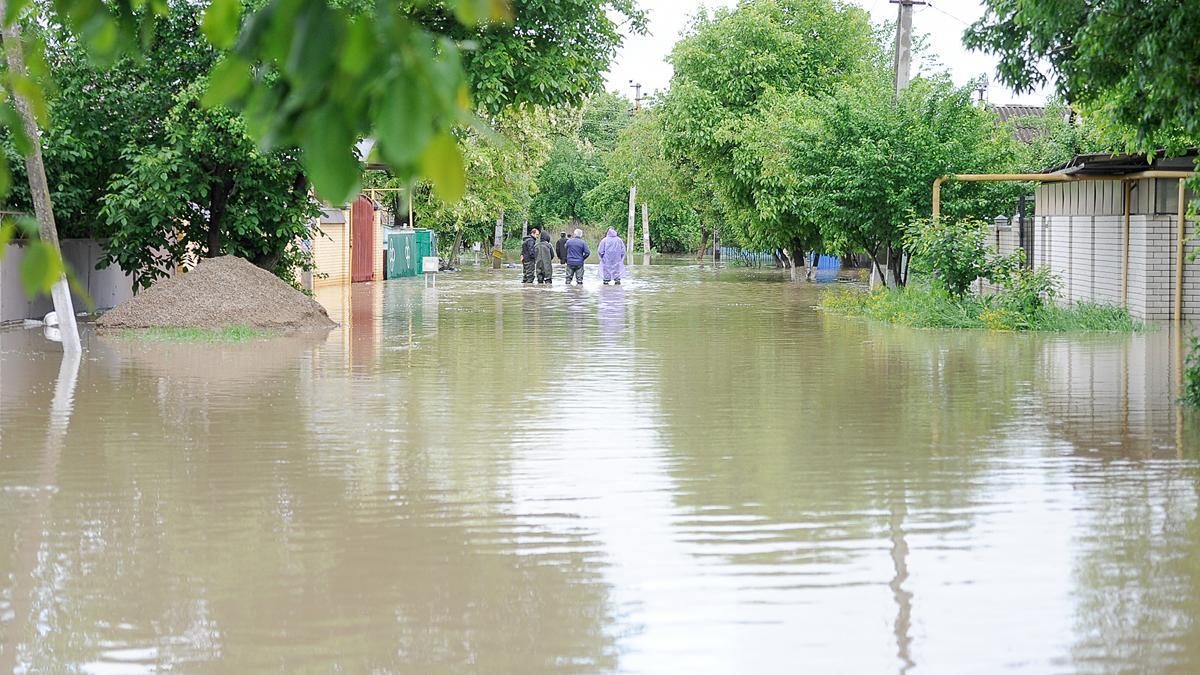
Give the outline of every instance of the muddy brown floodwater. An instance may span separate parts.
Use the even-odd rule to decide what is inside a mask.
[[[0,672],[543,672],[1200,672],[1200,504],[1197,424],[1174,407],[1175,346],[1167,329],[1136,336],[1058,336],[912,330],[826,316],[811,308],[828,285],[787,283],[772,270],[720,270],[677,264],[636,268],[622,287],[521,287],[515,271],[442,275],[435,291],[412,279],[322,291],[318,297],[343,327],[323,335],[226,345],[143,343],[89,334],[78,370],[33,330],[0,331]]]

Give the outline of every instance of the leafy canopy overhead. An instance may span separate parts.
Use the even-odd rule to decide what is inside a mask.
[[[965,32],[964,41],[968,46],[999,55],[998,75],[1002,81],[1020,91],[1033,90],[1051,81],[1066,101],[1133,131],[1130,139],[1146,150],[1181,133],[1192,139],[1200,138],[1200,12],[1194,3],[1175,0],[984,0],[988,12]],[[1039,67],[1049,63],[1053,78]]]
[[[595,90],[620,37],[613,16],[642,25],[632,0],[579,0],[553,3],[536,0],[445,0],[435,3],[386,1],[348,10],[321,0],[272,0],[241,18],[242,11],[222,9],[240,0],[214,0],[206,33],[215,45],[231,50],[215,72],[206,102],[232,104],[243,110],[250,133],[268,146],[302,146],[305,165],[317,189],[329,199],[342,200],[356,189],[359,166],[351,151],[358,136],[372,136],[380,159],[400,178],[427,176],[444,202],[461,198],[465,183],[463,160],[452,135],[457,127],[482,123],[474,114],[476,102],[492,114],[515,103],[555,106],[577,104]]]
[[[642,31],[645,19],[632,0],[572,0],[564,3],[539,0],[384,0],[380,2],[325,0],[264,0],[243,4],[242,0],[213,0],[203,12],[203,34],[225,55],[210,74],[205,106],[231,105],[243,113],[248,133],[265,149],[301,147],[306,171],[323,197],[335,202],[346,200],[357,187],[361,165],[353,150],[360,137],[375,137],[379,157],[400,177],[428,176],[448,202],[460,197],[465,180],[462,158],[452,136],[459,127],[484,124],[474,113],[477,104],[491,114],[520,103],[548,106],[577,105],[600,87],[601,76],[621,38],[620,23]],[[166,0],[136,0],[111,4],[102,0],[55,0],[51,9],[97,62],[111,63],[148,45],[169,8]],[[10,3],[7,21],[16,20],[29,5],[19,0]],[[28,90],[40,102],[38,87],[8,79],[6,88]],[[0,116],[10,128],[14,118],[4,103]]]

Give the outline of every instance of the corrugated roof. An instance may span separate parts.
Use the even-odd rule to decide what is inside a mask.
[[[1135,173],[1152,169],[1183,170],[1191,170],[1198,152],[1194,147],[1181,154],[1168,156],[1165,150],[1159,150],[1152,155],[1141,153],[1130,154],[1108,153],[1094,153],[1077,155],[1064,164],[1049,169],[1044,173],[1061,173],[1069,175],[1088,175],[1117,176]]]
[[[1024,143],[1028,143],[1040,136],[1042,132],[1034,120],[1045,116],[1046,108],[1041,106],[1013,104],[991,106],[997,114],[1001,123],[1006,123],[1016,120],[1012,127],[1015,140]]]

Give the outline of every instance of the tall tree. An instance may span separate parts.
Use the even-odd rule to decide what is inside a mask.
[[[226,108],[205,109],[198,104],[205,82],[201,80],[181,90],[164,121],[163,143],[128,146],[123,156],[127,169],[113,178],[104,197],[102,214],[111,238],[106,244],[107,260],[134,274],[136,284],[146,287],[178,265],[191,265],[197,256],[238,255],[298,285],[297,269],[311,267],[311,262],[297,242],[309,236],[309,222],[320,211],[311,196],[298,149],[263,152],[246,132],[242,118]]]
[[[553,139],[548,157],[537,178],[537,193],[530,210],[531,221],[539,226],[565,222],[569,228],[575,228],[592,219],[595,214],[590,212],[587,194],[604,180],[603,156],[616,146],[620,132],[630,121],[629,101],[613,93],[601,93],[592,97],[581,110],[578,125]]]
[[[663,111],[652,106],[638,114],[630,124],[621,131],[612,150],[602,157],[606,175],[604,181],[587,194],[588,209],[601,223],[615,227],[623,223],[627,217],[628,191],[630,184],[638,185],[638,200],[647,205],[651,214],[652,243],[659,252],[682,252],[698,245],[702,223],[711,219],[714,203],[711,188],[705,180],[705,174],[694,167],[680,164],[667,158],[663,145]]]
[[[864,10],[832,0],[746,0],[733,9],[700,14],[670,55],[675,73],[663,105],[666,152],[676,162],[693,164],[705,170],[712,178],[721,199],[743,215],[737,221],[750,224],[768,215],[773,221],[751,229],[759,235],[754,242],[772,248],[780,246],[802,249],[812,247],[820,235],[815,222],[804,214],[757,208],[754,181],[763,175],[763,161],[770,161],[776,149],[755,152],[747,147],[748,135],[768,121],[765,106],[782,97],[818,95],[832,91],[842,82],[853,80],[883,62],[883,53]]]
[[[903,251],[903,224],[931,210],[930,186],[937,177],[952,173],[995,172],[1007,170],[1013,164],[1015,147],[1007,130],[996,124],[996,115],[972,103],[971,89],[954,87],[947,78],[916,78],[895,101],[886,71],[872,77],[846,84],[825,96],[779,98],[769,107],[768,121],[749,134],[748,151],[764,157],[761,174],[749,180],[759,217],[754,223],[774,227],[788,223],[785,214],[802,214],[816,224],[825,242],[833,249],[878,254],[887,249]],[[945,194],[946,212],[951,215],[996,214],[1011,206],[1008,194],[988,184],[957,184]],[[904,284],[896,264],[892,284]]]
[[[2,36],[4,51],[5,76],[20,125],[16,131],[22,139],[29,188],[39,232],[41,246],[30,251],[29,260],[37,260],[36,253],[40,251],[45,260],[45,274],[33,275],[33,279],[50,288],[55,312],[58,316],[64,350],[68,355],[77,356],[82,349],[67,277],[61,265],[61,255],[52,202],[42,155],[40,131],[34,107],[39,102],[18,83],[31,81],[25,58],[25,48],[19,22],[3,25]],[[9,12],[8,0],[0,0],[0,17],[7,17]],[[0,255],[3,250],[5,236],[0,235]]]

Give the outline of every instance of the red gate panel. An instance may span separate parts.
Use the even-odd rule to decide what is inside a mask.
[[[374,280],[374,244],[375,240],[374,209],[373,201],[364,196],[360,196],[353,204],[351,210],[351,282],[370,281]]]

